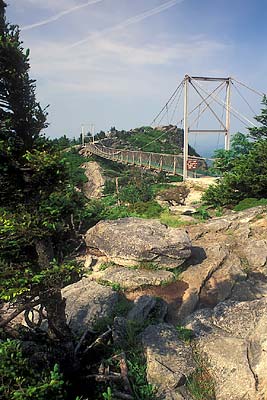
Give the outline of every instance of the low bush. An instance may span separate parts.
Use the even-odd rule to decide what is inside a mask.
[[[64,383],[62,374],[60,373],[58,365],[55,365],[52,371],[38,371],[32,368],[28,359],[23,356],[19,341],[9,340],[0,342],[0,398],[3,400],[45,400],[49,399],[58,400],[63,400],[65,397]]]
[[[132,215],[141,217],[142,218],[156,218],[160,216],[163,211],[163,208],[155,201],[150,201],[148,202],[138,202],[134,204],[129,207],[129,210]]]
[[[264,199],[249,198],[247,198],[242,200],[234,207],[234,211],[242,211],[249,208],[260,206],[267,206],[267,199],[263,198]]]

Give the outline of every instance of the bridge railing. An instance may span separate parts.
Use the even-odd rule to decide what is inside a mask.
[[[99,143],[96,144],[92,143],[87,143],[86,148],[88,151],[101,157],[112,160],[116,162],[140,166],[147,168],[170,173],[174,175],[183,175],[183,155],[181,154],[176,155],[170,154],[148,152],[144,152],[140,150],[114,149],[114,148],[107,147]],[[212,159],[207,159],[199,157],[189,156],[189,161],[195,161],[196,169],[187,171],[189,176],[195,178],[211,175],[209,172],[209,166],[211,165]]]

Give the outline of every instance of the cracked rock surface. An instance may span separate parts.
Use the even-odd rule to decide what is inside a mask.
[[[103,286],[93,281],[89,278],[83,278],[83,279],[62,289],[62,295],[66,300],[66,310],[67,320],[71,328],[75,333],[80,334],[84,333],[88,328],[92,329],[96,321],[107,316],[111,315],[114,308],[118,301],[118,292],[113,291],[111,287]]]
[[[134,266],[146,262],[151,262],[163,268],[176,268],[191,256],[191,243],[187,233],[183,230],[175,228],[170,228],[156,220],[147,220],[139,218],[123,218],[113,221],[101,221],[88,231],[85,239],[88,250],[98,251],[104,255],[111,261],[119,265],[128,266]]]
[[[266,376],[267,364],[267,298],[262,298],[264,299],[244,302],[227,301],[219,304],[212,310],[199,310],[186,319],[186,327],[193,330],[197,337],[194,341],[197,350],[205,360],[215,383],[216,400],[239,400],[243,399],[250,400],[265,400],[267,391],[267,380]]]

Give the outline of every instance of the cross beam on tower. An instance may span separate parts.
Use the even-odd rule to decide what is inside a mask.
[[[224,133],[225,137],[225,150],[230,150],[230,113],[231,91],[231,87],[232,81],[230,77],[225,78],[217,77],[210,77],[192,76],[186,75],[183,81],[184,89],[184,152],[183,173],[183,177],[185,181],[188,177],[188,155],[189,133],[213,133],[220,132]],[[209,109],[220,125],[224,129],[194,130],[189,128],[188,114],[189,102],[189,87],[192,87],[201,99],[201,104],[205,104],[205,109]],[[225,85],[226,91],[226,107],[225,105],[226,112],[225,121],[223,121],[221,117],[219,117],[211,105],[198,89],[194,83],[198,81],[209,82],[220,82],[219,88],[222,84]]]

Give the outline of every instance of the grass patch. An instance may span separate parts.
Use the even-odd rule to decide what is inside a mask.
[[[191,395],[194,400],[216,400],[214,386],[214,382],[209,372],[208,367],[204,360],[198,355],[196,357],[197,367],[196,369],[187,380],[186,386]]]
[[[180,325],[178,325],[177,324],[176,329],[178,333],[179,339],[187,343],[190,343],[194,336],[194,334],[192,330],[190,329],[188,329]]]
[[[100,265],[99,270],[99,271],[103,271],[110,267],[117,265],[113,262],[111,261],[108,262],[104,263]]]
[[[234,211],[242,211],[253,207],[262,206],[267,206],[267,199],[263,198],[261,199],[251,198],[247,198],[242,200],[234,207]]]
[[[185,221],[181,220],[180,216],[170,214],[169,211],[166,211],[161,214],[159,219],[161,223],[166,225],[169,227],[177,228],[180,227],[190,225],[197,223],[197,221]]]
[[[144,261],[140,264],[139,268],[149,270],[158,270],[162,268],[157,264],[152,262]]]
[[[114,282],[112,282],[102,279],[97,279],[97,283],[98,283],[104,286],[108,286],[112,288],[115,291],[123,291],[123,287],[118,283]]]

